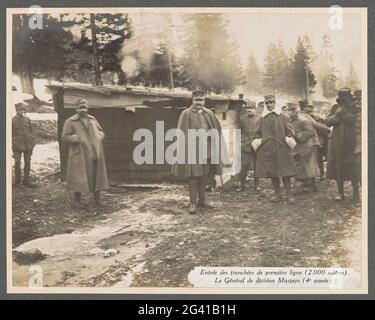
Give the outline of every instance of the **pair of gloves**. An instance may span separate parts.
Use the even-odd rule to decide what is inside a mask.
[[[294,138],[292,137],[286,137],[285,140],[289,148],[292,150],[295,148],[296,144],[296,142]],[[251,144],[255,152],[258,150],[262,143],[262,139],[260,138],[256,138],[258,139],[254,139]]]

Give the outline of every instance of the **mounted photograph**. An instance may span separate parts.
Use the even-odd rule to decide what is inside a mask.
[[[367,8],[326,7],[272,8],[161,7],[149,8],[46,8],[32,6],[25,8],[7,8],[7,90],[6,94],[7,234],[7,287],[9,293],[62,293],[277,294],[364,294],[368,292],[368,262],[367,223],[368,216],[367,71]]]

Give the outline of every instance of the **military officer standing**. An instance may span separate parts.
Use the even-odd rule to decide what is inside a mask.
[[[197,213],[198,208],[210,208],[214,205],[206,201],[205,188],[208,180],[214,176],[222,174],[222,165],[228,160],[225,160],[225,147],[222,143],[221,134],[221,127],[213,112],[205,107],[205,92],[200,90],[192,92],[192,105],[181,113],[177,128],[181,134],[177,135],[177,161],[172,167],[172,175],[187,179],[189,188],[190,202],[190,206],[189,213],[193,214]],[[190,135],[202,130],[206,133],[212,131],[217,134],[218,139],[213,139],[207,138],[202,145],[205,150],[204,153],[200,145],[191,143]],[[219,161],[213,161],[212,155],[216,155]],[[178,159],[182,153],[184,155],[183,159]],[[194,138],[194,141],[199,140]]]
[[[267,95],[264,100],[265,102],[265,107],[261,117],[257,123],[257,130],[252,145],[257,154],[255,176],[259,178],[270,178],[274,188],[274,195],[269,199],[273,202],[279,202],[283,200],[280,185],[280,179],[281,177],[286,190],[286,199],[289,204],[294,204],[295,200],[293,197],[291,189],[291,178],[297,174],[296,166],[292,154],[292,150],[296,143],[294,139],[295,135],[293,125],[288,115],[282,112],[281,107],[275,105],[275,97],[272,95]]]
[[[88,104],[86,100],[79,98],[76,102],[76,114],[65,121],[62,133],[62,141],[68,145],[69,150],[68,155],[66,179],[68,190],[74,192],[73,208],[81,208],[81,193],[93,192],[94,196],[95,205],[99,207],[103,206],[100,197],[100,191],[104,190],[108,188],[108,182],[105,158],[103,144],[104,132],[97,120],[92,116],[88,114]]]

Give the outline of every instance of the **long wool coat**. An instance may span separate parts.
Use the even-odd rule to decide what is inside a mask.
[[[297,179],[304,179],[316,177],[320,175],[317,152],[320,145],[319,137],[316,130],[315,126],[321,126],[323,131],[324,127],[314,120],[309,116],[301,113],[297,118],[292,120],[294,127],[295,135],[295,139],[297,144],[293,152],[297,168]]]
[[[62,141],[68,145],[68,156],[66,178],[68,190],[76,192],[93,192],[108,189],[108,182],[105,158],[102,140],[104,139],[104,134],[103,130],[97,121],[93,116],[88,115],[88,127],[86,128],[78,115],[74,115],[65,121],[62,133]]]
[[[330,113],[326,119],[326,122],[329,127],[333,127],[329,140],[328,147],[327,178],[340,181],[352,180],[355,166],[355,156],[354,154],[356,142],[356,131],[355,127],[356,117],[356,111],[354,107],[343,107],[340,112],[337,112],[340,107],[337,103],[331,109]]]
[[[290,177],[296,175],[296,167],[291,150],[285,141],[286,137],[294,137],[294,132],[293,125],[290,119],[286,114],[282,113],[278,115],[273,112],[259,119],[257,123],[257,127],[256,138],[261,138],[262,140],[261,144],[257,151],[255,176],[262,178],[269,178]]]
[[[192,106],[181,113],[177,127],[183,135],[183,137],[177,135],[177,162],[172,167],[172,175],[179,177],[198,177],[207,176],[208,174],[210,164],[205,165],[200,163],[198,158],[196,158],[196,164],[189,164],[189,150],[191,147],[188,142],[188,130],[191,129],[195,130],[204,129],[208,130],[211,129],[216,129],[221,138],[221,128],[220,124],[212,111],[204,107],[199,111]],[[211,148],[220,155],[217,164],[211,164],[214,168],[213,173],[217,175],[221,175],[223,166],[229,164],[229,156],[223,139],[219,139],[216,143],[207,143],[207,155],[210,156],[211,152]],[[199,145],[197,141],[195,151],[198,156],[199,153]],[[179,155],[184,154],[184,157],[179,159]],[[207,162],[210,162],[209,158]]]

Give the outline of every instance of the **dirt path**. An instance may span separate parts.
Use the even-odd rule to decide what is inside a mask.
[[[30,265],[37,265],[43,268],[43,282],[45,286],[152,287],[186,287],[191,286],[187,279],[188,274],[196,266],[278,267],[327,267],[332,266],[351,267],[360,272],[361,259],[359,251],[361,244],[361,209],[351,204],[350,200],[340,203],[333,201],[334,185],[328,181],[319,182],[319,193],[296,195],[297,205],[270,203],[267,199],[271,185],[266,181],[262,181],[263,193],[257,196],[251,191],[237,193],[230,188],[222,193],[211,193],[208,198],[215,203],[216,209],[202,211],[196,215],[188,215],[188,194],[185,185],[163,185],[153,191],[127,190],[112,187],[104,196],[105,209],[98,210],[93,206],[91,196],[85,196],[86,209],[77,212],[70,208],[70,198],[63,183],[55,176],[49,174],[56,171],[58,163],[57,142],[37,146],[33,159],[33,172],[37,177],[38,188],[32,189],[17,186],[13,191],[13,240],[16,262],[13,262],[13,277],[15,287],[28,285]],[[34,253],[36,249],[48,256],[44,260],[36,262],[18,260],[20,254]]]
[[[215,201],[217,208],[194,216],[186,214],[187,208],[187,192],[183,186],[166,186],[162,189],[149,192],[132,192],[125,194],[105,194],[105,202],[110,205],[114,202],[125,207],[113,213],[95,212],[100,218],[92,220],[93,210],[74,214],[89,218],[77,223],[82,226],[72,233],[68,233],[30,240],[15,249],[20,252],[31,252],[36,249],[49,256],[45,260],[37,263],[44,270],[44,284],[48,286],[156,286],[167,287],[190,286],[186,276],[196,266],[272,266],[276,267],[291,266],[324,266],[359,267],[358,252],[353,252],[353,246],[360,244],[360,228],[360,210],[347,203],[339,204],[326,198],[326,194],[332,192],[330,184],[325,182],[321,184],[321,192],[315,194],[310,198],[300,195],[296,206],[284,204],[277,205],[269,203],[267,199],[248,193],[229,192],[210,195],[210,200]],[[14,284],[21,286],[26,284],[29,278],[28,265],[20,265],[14,262]],[[105,259],[106,254],[113,255]]]

